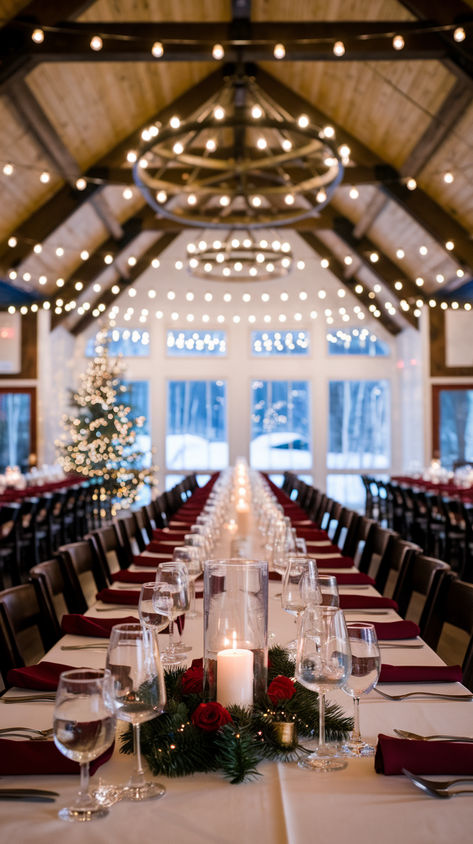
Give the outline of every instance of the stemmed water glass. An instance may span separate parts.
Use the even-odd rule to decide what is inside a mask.
[[[183,656],[188,648],[175,642],[174,637],[174,622],[177,617],[188,611],[189,607],[189,600],[188,577],[185,564],[179,561],[163,562],[157,570],[155,583],[157,587],[154,596],[154,605],[157,612],[162,612],[168,617],[169,625],[169,639],[167,648],[162,652],[162,661],[164,666],[176,666],[182,662]]]
[[[160,797],[165,794],[165,787],[160,783],[146,780],[142,764],[140,741],[140,725],[162,714],[166,700],[165,687],[158,646],[157,633],[153,627],[139,624],[120,624],[112,628],[106,662],[110,674],[105,683],[105,698],[116,714],[118,718],[132,724],[135,764],[135,770],[122,792],[123,798],[135,801]]]
[[[287,564],[283,579],[281,598],[282,609],[295,616],[296,624],[300,614],[310,603],[321,604],[321,598],[318,583],[318,572],[315,559],[301,555],[289,555],[287,559]],[[295,651],[298,641],[295,639],[284,646],[288,651]]]
[[[138,608],[139,616],[143,625],[153,627],[158,632],[164,630],[168,624],[168,615],[163,611],[156,608],[154,599],[157,588],[156,582],[152,581],[142,584],[140,594]]]
[[[295,672],[296,680],[305,687],[319,694],[319,736],[317,749],[299,761],[299,765],[310,769],[327,771],[344,768],[348,763],[341,757],[338,745],[325,743],[325,693],[331,689],[343,686],[349,676],[351,669],[351,657],[349,640],[343,612],[335,607],[311,604],[304,611],[300,624]]]
[[[340,599],[337,579],[335,575],[319,575],[319,585],[321,593],[321,601],[322,605],[340,607]]]
[[[173,554],[173,560],[182,562],[186,565],[189,582],[189,594],[190,608],[186,616],[190,619],[200,617],[201,613],[196,610],[196,595],[195,582],[203,570],[201,555],[197,547],[189,545],[175,547]]]
[[[342,689],[354,698],[354,727],[350,739],[341,746],[345,755],[358,757],[363,756],[369,756],[375,754],[375,747],[362,739],[360,729],[359,712],[360,694],[366,694],[372,690],[378,681],[381,663],[379,646],[374,625],[362,622],[349,622],[347,627],[352,656],[352,669]]]
[[[102,670],[74,669],[61,673],[56,694],[53,728],[55,745],[66,757],[80,763],[80,787],[76,800],[71,806],[61,809],[58,814],[61,819],[69,821],[88,821],[106,816],[109,810],[89,792],[89,762],[99,757],[114,741],[116,721],[113,710],[108,706],[104,697],[104,682],[109,673]]]

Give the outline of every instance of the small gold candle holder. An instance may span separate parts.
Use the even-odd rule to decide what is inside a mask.
[[[272,724],[277,741],[281,747],[285,747],[287,748],[295,746],[297,740],[296,725],[294,721],[277,721]]]

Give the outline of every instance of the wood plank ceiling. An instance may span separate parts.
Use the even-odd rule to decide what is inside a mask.
[[[154,120],[167,121],[174,112],[184,116],[221,85],[222,64],[212,59],[212,44],[225,44],[225,61],[251,62],[259,85],[291,114],[306,113],[315,123],[335,126],[337,143],[347,143],[351,151],[343,182],[321,214],[293,227],[366,309],[375,302],[385,328],[396,335],[406,324],[417,325],[418,303],[462,301],[473,273],[473,197],[469,182],[473,166],[473,2],[430,0],[232,0],[103,0],[58,4],[52,0],[0,0],[0,187],[0,269],[13,291],[30,292],[33,301],[52,303],[52,328],[61,323],[77,334],[89,325],[99,305],[108,307],[122,289],[139,278],[152,259],[166,250],[182,229],[149,208],[136,188],[124,194],[124,188],[133,184],[126,152],[137,147],[142,129]],[[149,45],[158,40],[165,44],[162,58],[152,58]],[[276,61],[272,50],[277,42],[285,43],[286,58]],[[90,38],[100,32],[104,49],[91,51]],[[334,41],[344,42],[344,56],[333,55]],[[393,35],[403,35],[404,49],[393,49]],[[45,40],[34,44],[32,30],[41,28]],[[382,302],[388,297],[397,310],[388,312]],[[464,29],[464,41],[453,37],[458,28]],[[137,260],[133,267],[126,262],[131,251]],[[100,295],[93,291],[100,278]]]

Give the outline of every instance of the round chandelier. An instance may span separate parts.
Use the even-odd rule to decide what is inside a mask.
[[[146,130],[133,167],[134,181],[147,201],[160,215],[189,227],[242,230],[291,225],[300,220],[317,214],[330,200],[343,175],[343,158],[334,141],[334,129],[329,126],[322,128],[314,125],[305,114],[294,116],[274,102],[257,83],[254,77],[242,70],[225,76],[222,89],[205,102],[184,122],[175,114],[166,125],[153,125]]]
[[[253,237],[249,231],[242,233],[238,229],[230,232],[222,239],[209,239],[204,238],[191,242],[187,246],[187,267],[192,276],[202,279],[233,281],[251,281],[274,280],[287,276],[292,267],[293,255],[289,241],[283,241],[276,237],[264,236]]]

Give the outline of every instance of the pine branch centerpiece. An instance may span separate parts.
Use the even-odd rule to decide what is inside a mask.
[[[274,647],[269,651],[268,686],[267,693],[255,701],[252,707],[222,706],[217,702],[203,700],[203,660],[194,660],[190,668],[165,672],[167,703],[165,713],[141,726],[141,747],[153,774],[179,777],[195,773],[221,770],[225,778],[234,784],[259,777],[258,764],[261,760],[294,761],[306,752],[299,742],[298,737],[312,739],[318,735],[318,696],[293,680],[294,663],[282,647]],[[326,710],[326,735],[332,739],[344,739],[352,728],[352,720],[345,717],[339,707],[330,704]],[[130,729],[124,734],[121,752],[133,753],[132,733]],[[277,727],[281,724],[294,725],[293,729],[283,731]]]

